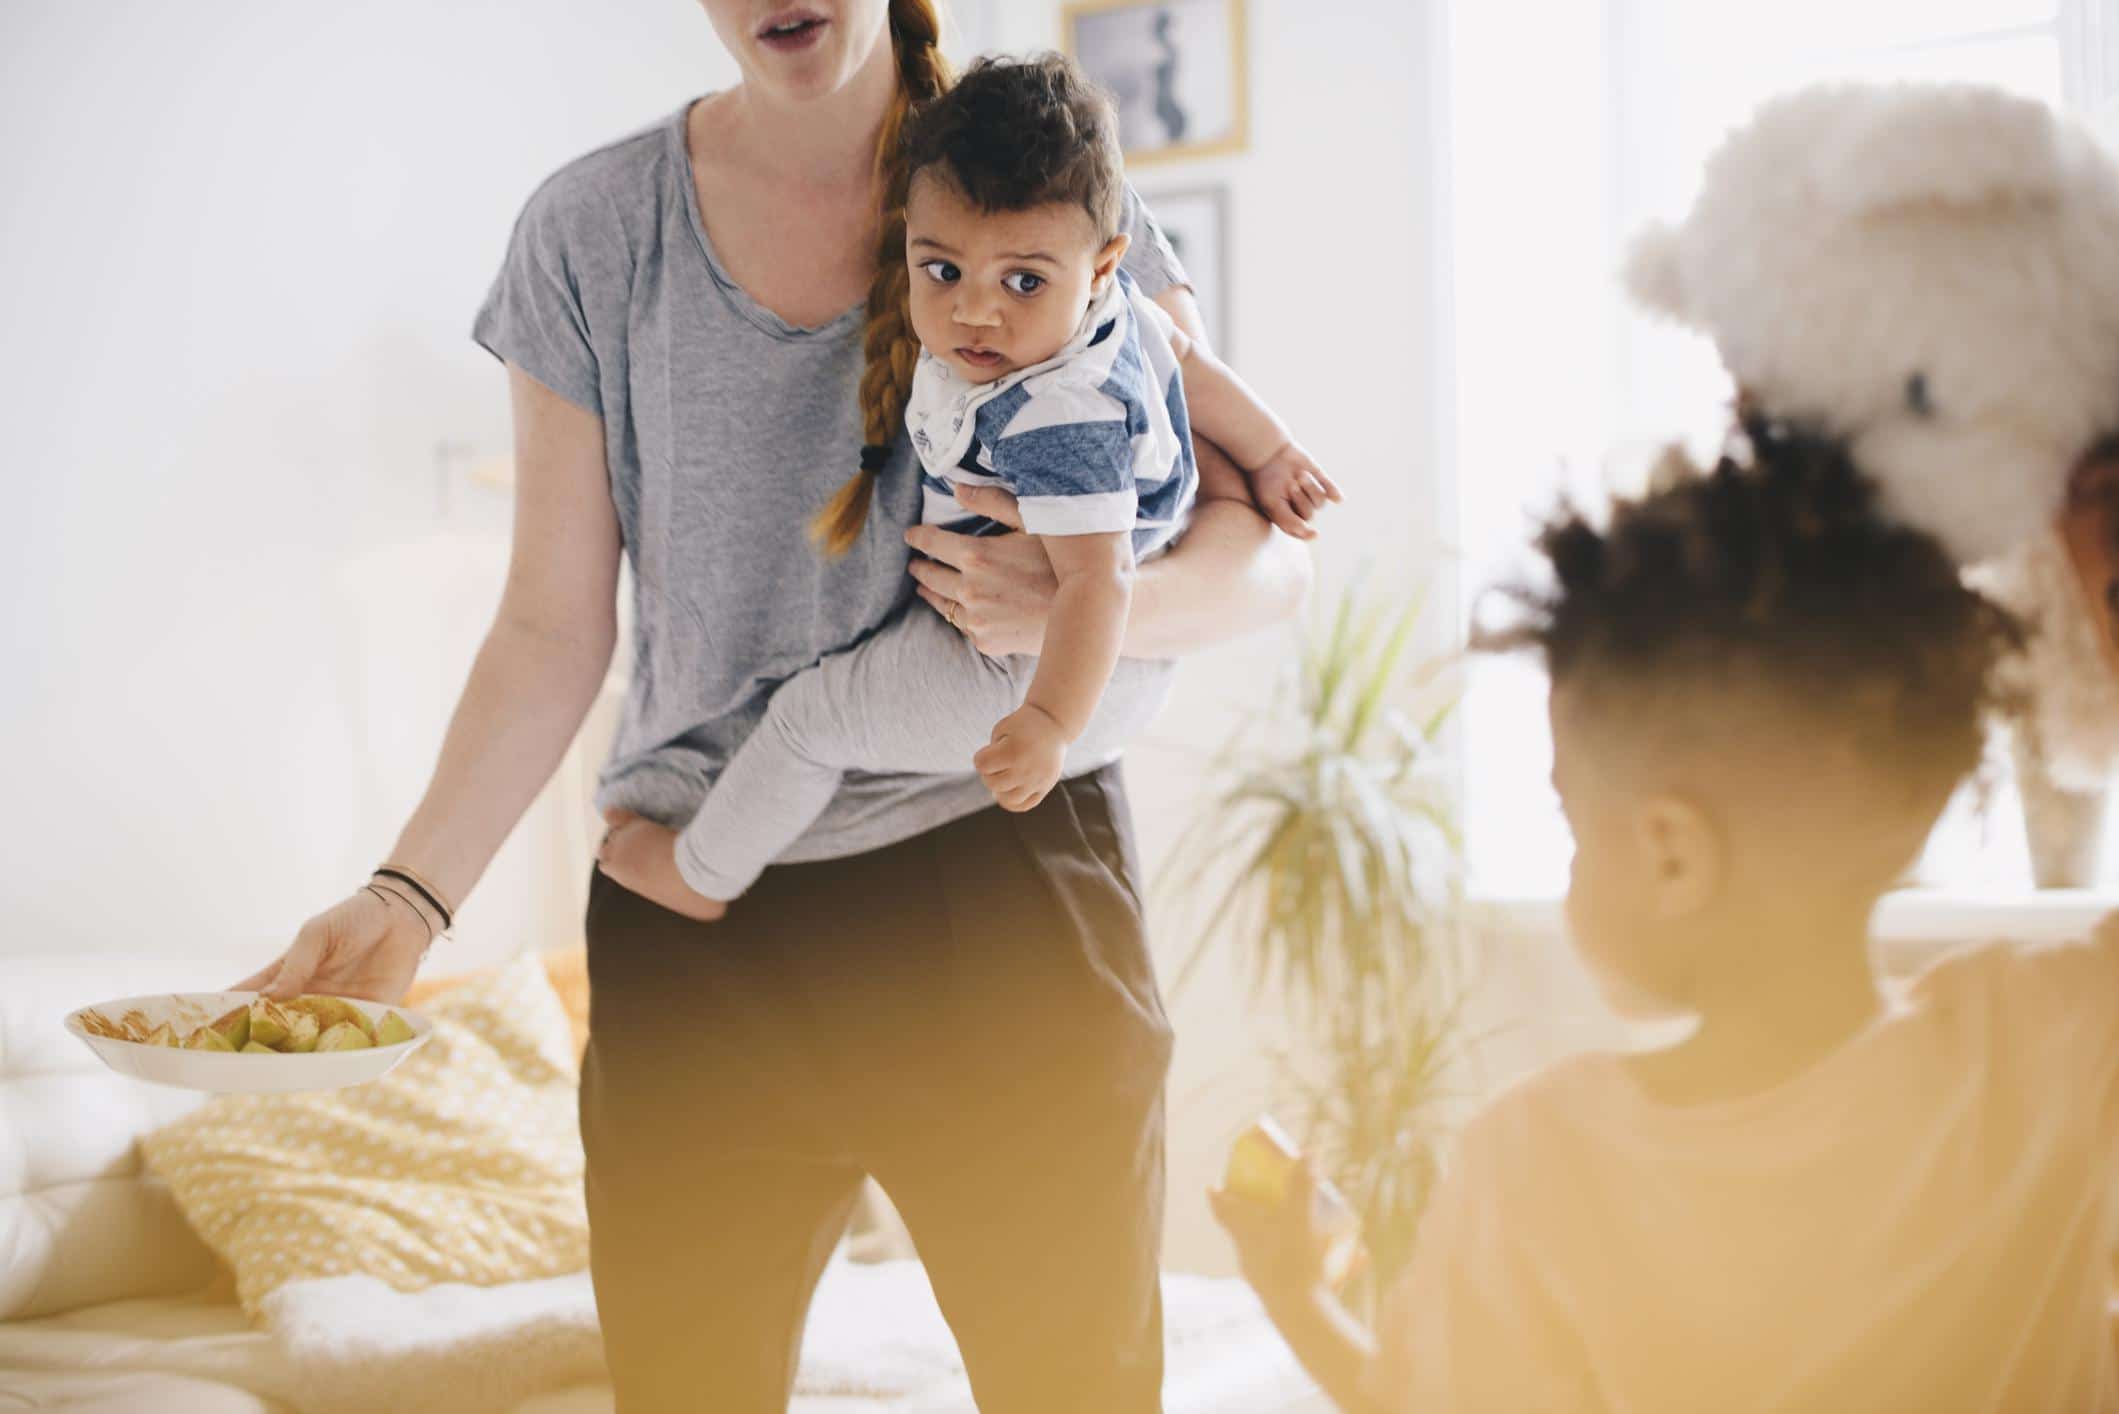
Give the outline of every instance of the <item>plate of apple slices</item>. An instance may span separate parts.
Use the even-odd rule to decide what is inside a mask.
[[[153,1083],[211,1092],[256,1093],[333,1089],[381,1077],[420,1047],[432,1032],[431,1023],[415,1011],[360,998],[307,993],[281,1001],[255,992],[226,991],[201,993],[169,993],[117,999],[74,1010],[64,1024],[116,1072]]]

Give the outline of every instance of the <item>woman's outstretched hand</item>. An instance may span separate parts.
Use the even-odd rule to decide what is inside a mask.
[[[382,898],[364,888],[303,924],[294,943],[276,960],[227,989],[237,991],[259,991],[282,1001],[307,992],[363,998],[394,1005],[402,1003],[432,936],[430,922],[409,903]]]
[[[966,535],[923,524],[906,531],[906,542],[927,559],[914,561],[911,567],[921,597],[989,657],[1039,653],[1058,582],[1045,552],[1035,539],[1022,533],[1022,521],[1015,497],[996,488],[956,486],[956,497],[967,510],[1011,528],[1016,533],[980,536]]]
[[[632,892],[676,913],[704,922],[716,921],[726,914],[728,904],[700,896],[684,880],[675,863],[676,831],[621,808],[613,807],[603,812],[608,827],[597,853],[598,866],[605,875]]]

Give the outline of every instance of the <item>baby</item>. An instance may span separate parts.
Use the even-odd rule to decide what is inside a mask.
[[[1573,1057],[1504,1094],[1470,1124],[1372,1337],[1327,1290],[1305,1181],[1275,1207],[1216,1192],[1215,1208],[1289,1343],[1346,1410],[2105,1410],[2119,1407],[2110,1314],[2119,1152],[2119,924],[2076,946],[1982,948],[1941,961],[1898,997],[1874,973],[1868,926],[1879,897],[1914,859],[1956,785],[1979,761],[1996,662],[2019,634],[2014,621],[1967,587],[1934,539],[1878,517],[1872,488],[1835,448],[1753,423],[1750,454],[1617,506],[1606,529],[1566,516],[1543,533],[1552,586],[1518,596],[1529,612],[1505,640],[1536,648],[1550,671],[1555,785],[1576,842],[1567,913],[1573,944],[1617,1010],[1692,1018],[1689,1036],[1662,1050]]]
[[[1309,539],[1309,519],[1339,492],[1265,405],[1204,347],[1187,338],[1119,265],[1129,241],[1120,229],[1125,183],[1110,106],[1064,58],[984,60],[910,118],[904,137],[908,317],[921,349],[904,422],[924,470],[924,521],[975,535],[1000,528],[969,514],[956,489],[995,486],[1015,497],[1024,530],[1042,546],[1057,583],[1040,655],[990,659],[922,604],[866,640],[788,679],[682,832],[623,818],[602,853],[605,872],[635,891],[696,919],[717,918],[827,807],[844,771],[979,774],[1002,808],[1030,810],[1063,778],[1109,763],[1155,714],[1167,691],[1172,664],[1120,657],[1135,565],[1163,551],[1182,526],[1198,482],[1190,435],[1196,427],[1248,471],[1257,503],[1280,528]],[[841,552],[860,535],[887,448],[866,447],[860,472],[818,519],[819,539]]]

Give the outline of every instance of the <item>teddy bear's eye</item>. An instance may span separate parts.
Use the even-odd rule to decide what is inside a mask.
[[[1926,375],[1920,371],[1909,375],[1905,388],[1905,400],[1908,407],[1915,415],[1923,418],[1932,417],[1934,409]]]

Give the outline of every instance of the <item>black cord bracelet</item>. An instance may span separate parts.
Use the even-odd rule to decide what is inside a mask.
[[[410,887],[433,908],[443,921],[442,931],[446,932],[453,924],[451,913],[430,890],[407,872],[385,866],[372,871],[372,876],[385,876],[401,881]]]
[[[383,887],[370,882],[362,886],[363,890],[370,893],[384,903],[385,909],[389,910],[392,899],[403,905],[419,919],[428,932],[427,944],[431,945],[439,934],[424,912],[406,895],[394,887]]]

